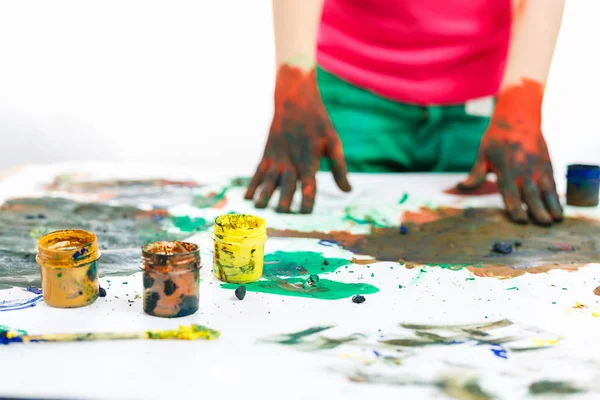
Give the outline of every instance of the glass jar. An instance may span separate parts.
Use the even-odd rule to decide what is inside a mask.
[[[73,308],[86,306],[93,303],[97,299],[99,290],[97,262],[101,254],[98,247],[97,237],[93,233],[82,230],[61,230],[53,232],[41,237],[38,241],[38,252],[36,260],[40,267],[43,297],[45,302],[51,307],[62,308]]]
[[[161,241],[146,245],[142,249],[142,263],[144,292],[143,303],[143,309],[147,314],[160,317],[182,317],[195,313],[199,307],[201,258],[199,248],[196,244],[178,241]]]
[[[220,281],[241,284],[257,281],[263,275],[264,253],[264,245],[267,239],[266,223],[264,219],[252,215],[236,214],[226,214],[215,219],[213,235],[214,245],[213,273]]]

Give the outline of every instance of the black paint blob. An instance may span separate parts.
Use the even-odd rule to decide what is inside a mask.
[[[154,279],[149,275],[150,274],[144,273],[143,278],[143,287],[147,289],[152,287],[154,283]]]
[[[148,292],[145,294],[144,311],[147,313],[152,314],[160,298],[160,297],[159,293],[155,292]]]
[[[356,295],[352,297],[352,301],[357,304],[365,303],[366,299],[364,296],[360,295]]]
[[[105,289],[101,287],[99,287],[99,297],[103,297],[102,298],[107,296],[107,293]]]
[[[505,242],[495,242],[492,247],[492,251],[496,253],[505,254],[511,254],[513,251],[513,247],[511,243]]]
[[[165,295],[169,296],[173,294],[176,290],[178,286],[173,282],[174,281],[170,279],[164,282],[164,291]]]
[[[238,300],[242,300],[245,298],[246,294],[246,287],[243,285],[242,285],[237,288],[236,287],[235,294],[236,298],[240,299]]]
[[[187,296],[181,301],[181,306],[179,311],[175,317],[183,317],[195,313],[198,309],[199,305],[199,301],[197,296]]]

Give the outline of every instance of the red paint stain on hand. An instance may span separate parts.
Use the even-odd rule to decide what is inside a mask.
[[[317,86],[315,69],[307,72],[295,67],[284,64],[278,69],[275,92],[275,111],[263,157],[248,187],[245,199],[255,199],[256,208],[266,208],[276,189],[281,189],[277,212],[288,212],[299,180],[302,184],[302,201],[301,212],[310,213],[313,209],[316,192],[316,182],[315,177],[320,165],[321,158],[325,157],[329,160],[331,169],[338,186],[345,191],[351,190],[347,177],[347,169],[340,140],[331,123],[323,103]]]
[[[562,217],[562,209],[557,195],[551,162],[546,142],[541,130],[541,111],[544,89],[542,84],[534,80],[523,78],[519,84],[508,86],[501,91],[489,126],[482,139],[477,160],[467,180],[460,184],[458,188],[464,191],[476,190],[484,181],[488,172],[496,173],[498,186],[504,201],[506,210],[513,222],[528,223],[528,215],[523,207],[524,202],[535,223],[551,225],[553,221],[560,221]]]

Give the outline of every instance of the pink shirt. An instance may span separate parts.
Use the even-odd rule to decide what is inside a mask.
[[[510,31],[511,0],[325,0],[321,24],[319,30],[317,61],[322,68],[346,81],[390,99],[406,103],[425,105],[442,105],[463,103],[468,100],[496,94],[504,71]]]

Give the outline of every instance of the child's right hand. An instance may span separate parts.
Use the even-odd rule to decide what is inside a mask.
[[[348,192],[352,189],[347,178],[347,170],[340,140],[329,119],[318,90],[314,68],[307,72],[293,66],[283,65],[278,70],[275,92],[275,111],[263,157],[248,187],[245,198],[253,199],[258,187],[263,184],[255,203],[256,208],[265,208],[277,187],[280,186],[280,197],[277,212],[289,213],[298,180],[302,182],[302,194],[301,213],[312,213],[316,192],[316,177],[322,157],[327,157],[336,182],[343,191]]]

